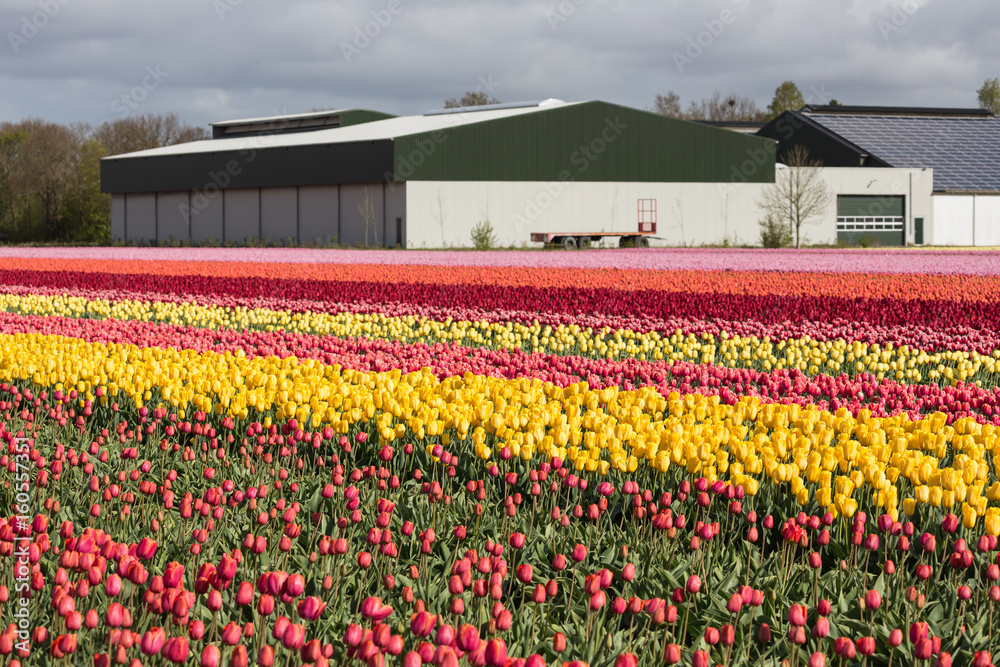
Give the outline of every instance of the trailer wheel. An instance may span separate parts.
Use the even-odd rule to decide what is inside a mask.
[[[621,236],[619,242],[619,248],[626,248],[635,247],[636,243],[636,237],[630,236]]]
[[[562,240],[563,247],[567,250],[574,250],[578,248],[578,243],[576,238],[571,236],[567,236]]]
[[[649,239],[645,237],[637,237],[635,240],[635,247],[640,248],[649,248]]]

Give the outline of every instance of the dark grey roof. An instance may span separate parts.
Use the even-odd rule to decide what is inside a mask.
[[[988,117],[992,115],[988,110],[980,108],[953,108],[919,107],[877,106],[845,105],[809,105],[803,106],[800,110],[804,113],[850,115],[937,116],[977,117]]]
[[[805,113],[806,116],[892,166],[899,168],[934,168],[934,190],[939,191],[1000,191],[1000,118],[989,115],[971,115],[967,117],[923,115],[855,115],[840,113]]]

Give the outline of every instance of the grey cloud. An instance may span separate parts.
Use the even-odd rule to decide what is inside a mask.
[[[397,113],[420,113],[479,85],[479,78],[490,76],[500,85],[493,94],[506,101],[555,97],[570,100],[600,99],[642,108],[651,107],[655,94],[675,90],[685,103],[720,91],[748,95],[765,107],[778,84],[791,78],[804,90],[818,88],[845,103],[956,106],[974,105],[975,91],[986,77],[1000,75],[994,3],[990,0],[964,1],[961,12],[942,0],[857,0],[848,4],[787,0],[719,0],[691,3],[674,0],[385,0],[325,2],[301,0],[191,0],[128,2],[121,0],[14,0],[0,5],[0,85],[0,118],[10,121],[33,115],[59,122],[100,122],[113,116],[111,102],[140,85],[147,67],[160,67],[171,75],[145,96],[135,112],[174,112],[199,126],[214,120],[332,106],[364,106]],[[39,11],[39,2],[60,3],[59,11],[15,54],[6,36],[19,31],[25,17]],[[704,31],[718,28],[723,11],[733,18],[681,72],[673,59]],[[367,28],[373,34],[349,63],[341,47]],[[385,15],[394,1],[398,9],[386,23]]]

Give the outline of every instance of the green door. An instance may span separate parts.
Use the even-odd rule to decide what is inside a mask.
[[[854,245],[900,246],[905,244],[905,197],[898,195],[837,195],[837,236],[839,241]]]
[[[914,219],[915,245],[923,245],[924,241],[924,236],[923,238],[924,230],[924,219],[921,217]]]

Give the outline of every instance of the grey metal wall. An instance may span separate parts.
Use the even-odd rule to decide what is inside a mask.
[[[239,244],[255,239],[281,244],[290,240],[298,244],[318,243],[351,246],[406,246],[406,183],[373,183],[267,188],[245,188],[207,191],[184,191],[112,194],[111,217],[112,239],[132,242],[161,243],[172,241],[183,243],[227,242]]]
[[[298,214],[297,187],[282,187],[280,188],[260,188],[261,240],[280,242],[284,239],[296,239],[298,234],[297,227]]]
[[[259,239],[261,235],[260,216],[260,188],[247,188],[246,189],[224,190],[224,228],[226,239],[241,243],[245,242],[250,239]]]
[[[202,242],[213,241],[219,243],[225,240],[223,215],[224,207],[224,198],[220,190],[213,198],[205,196],[198,198],[192,194],[190,212],[191,224],[190,222],[191,240],[195,242]]]
[[[299,240],[302,244],[315,242],[326,243],[332,243],[339,235],[338,225],[339,217],[339,187],[335,186],[303,186],[298,188],[298,230]]]
[[[158,240],[175,240],[182,241],[190,238],[190,232],[188,218],[185,214],[185,207],[189,206],[189,196],[187,192],[156,193],[156,236]]]
[[[110,214],[111,220],[111,235],[112,239],[126,239],[125,221],[126,213],[125,202],[126,194],[113,194],[111,198],[111,210]]]
[[[340,186],[340,225],[339,244],[347,246],[362,246],[385,245],[384,218],[383,184],[359,185],[349,185],[345,184]]]
[[[132,238],[156,238],[156,193],[137,193],[127,195],[125,201],[125,233]]]

